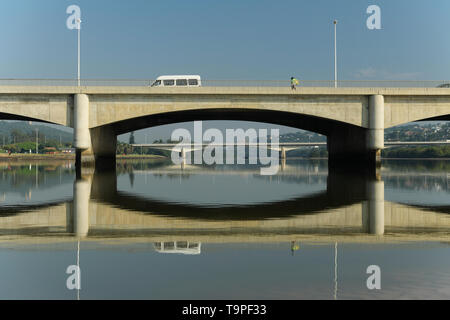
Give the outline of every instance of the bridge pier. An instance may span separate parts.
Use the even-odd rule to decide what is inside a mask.
[[[85,94],[74,94],[74,146],[76,149],[76,166],[78,171],[84,165],[91,165],[114,168],[116,163],[116,153],[117,139],[114,130],[110,126],[98,127],[89,129],[89,115],[90,111],[89,104],[89,97]]]
[[[381,179],[373,181],[375,180],[368,181],[366,186],[367,200],[363,201],[362,206],[362,224],[366,232],[373,235],[384,235],[385,230],[384,207],[384,183]]]
[[[181,162],[182,166],[186,164],[186,152],[184,148],[181,148],[180,156],[181,158]]]
[[[369,168],[376,164],[376,154],[367,148],[367,143],[368,129],[357,127],[346,127],[342,128],[333,128],[327,139],[327,143],[329,163],[330,167],[347,167],[352,168],[361,166]]]
[[[367,117],[367,128],[352,126],[338,126],[331,128],[327,143],[329,159],[329,166],[333,168],[339,167],[356,169],[370,172],[374,172],[380,167],[381,161],[381,151],[384,147],[384,97],[381,95],[372,95],[368,97],[368,103],[366,115]]]
[[[328,172],[327,186],[328,202],[331,204],[338,203],[343,201],[349,203],[362,203],[362,228],[363,232],[373,235],[384,235],[385,230],[384,191],[384,183],[379,175],[375,176],[366,172],[355,172],[349,171],[345,172],[332,170]]]
[[[380,95],[369,95],[368,114],[368,120],[367,143],[367,147],[368,151],[374,154],[376,163],[379,163],[381,160],[381,151],[384,147],[384,96]]]
[[[282,159],[286,159],[286,149],[285,147],[281,147],[281,151],[280,158]]]
[[[77,177],[74,183],[73,188],[73,200],[72,204],[67,207],[66,211],[67,231],[77,237],[81,238],[87,236],[89,232],[89,206],[91,191],[92,179],[92,175],[86,175],[82,176],[77,173]]]

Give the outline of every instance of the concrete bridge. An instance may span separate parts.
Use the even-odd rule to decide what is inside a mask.
[[[262,122],[283,125],[311,131],[326,135],[330,162],[353,160],[360,163],[375,162],[384,146],[384,129],[412,121],[429,120],[450,120],[450,88],[298,88],[295,92],[289,88],[271,87],[210,87],[188,88],[162,88],[123,86],[80,86],[0,86],[0,118],[7,119],[40,121],[58,124],[74,128],[74,145],[77,149],[78,160],[115,160],[116,136],[131,131],[165,124],[197,120],[241,120]]]

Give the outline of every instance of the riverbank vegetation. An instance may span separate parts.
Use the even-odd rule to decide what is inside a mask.
[[[403,147],[387,148],[382,151],[382,158],[440,158],[438,159],[446,158],[450,158],[450,146],[446,145],[440,146],[423,146],[407,147]]]

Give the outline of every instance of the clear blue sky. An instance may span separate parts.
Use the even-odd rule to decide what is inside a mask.
[[[2,45],[0,52],[0,78],[76,78],[76,31],[66,29],[67,5],[78,4],[82,11],[82,78],[151,79],[163,74],[199,74],[205,79],[288,79],[292,75],[305,79],[333,79],[333,19],[338,19],[338,63],[339,79],[374,79],[439,80],[450,79],[450,0],[397,0],[393,1],[367,0],[283,0],[277,1],[257,0],[190,0],[155,1],[143,0],[118,1],[104,0],[38,0],[2,0],[0,4],[0,37]],[[366,8],[372,4],[380,5],[382,30],[368,30],[366,26]]]
[[[0,78],[72,78],[76,76],[76,31],[67,29],[65,23],[67,16],[65,10],[69,4],[78,4],[82,10],[82,78],[154,78],[161,74],[196,73],[208,79],[286,79],[295,74],[302,79],[333,79],[333,18],[338,19],[338,40],[339,74],[341,79],[450,79],[450,43],[449,39],[450,21],[450,1],[446,0],[343,1],[325,0],[296,1],[238,0],[217,1],[213,0],[167,1],[132,0],[128,1],[84,0],[75,1],[55,0],[2,0],[0,4],[0,38],[2,42],[0,53]],[[367,30],[366,25],[366,9],[369,4],[379,4],[382,15],[382,30]]]

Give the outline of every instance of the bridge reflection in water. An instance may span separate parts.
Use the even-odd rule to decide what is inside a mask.
[[[220,242],[290,242],[295,241],[332,242],[339,241],[362,242],[379,242],[403,240],[438,240],[449,234],[450,220],[447,207],[428,208],[384,201],[384,183],[382,178],[323,171],[309,172],[314,177],[322,177],[326,182],[326,190],[286,199],[258,203],[221,206],[210,206],[168,201],[117,190],[117,171],[98,172],[92,169],[85,168],[76,178],[73,185],[73,200],[36,205],[0,208],[0,228],[3,240],[31,242],[65,242],[71,239],[96,240],[117,240],[155,243],[155,247],[161,252],[165,242],[199,243]],[[221,172],[200,168],[179,170],[164,166],[149,172],[155,174],[168,174],[185,178],[191,175]],[[305,173],[294,172],[286,163],[277,179],[289,179],[305,177]],[[138,170],[127,167],[128,174]]]
[[[187,285],[188,297],[204,296],[205,292],[229,291],[229,296],[235,296],[244,284],[262,292],[260,283],[269,283],[262,287],[274,291],[275,297],[292,291],[301,293],[310,281],[322,297],[348,297],[349,278],[344,272],[352,272],[352,279],[372,261],[365,252],[370,246],[352,253],[350,242],[377,244],[376,248],[389,248],[386,243],[430,241],[448,242],[450,231],[450,212],[447,205],[425,206],[423,197],[414,205],[385,200],[385,189],[422,186],[420,174],[412,174],[404,161],[397,170],[393,165],[382,172],[384,177],[328,171],[326,163],[312,162],[300,166],[282,162],[281,171],[275,176],[259,176],[259,168],[243,166],[239,168],[191,166],[178,167],[165,164],[146,166],[128,162],[118,164],[116,171],[101,171],[85,168],[75,176],[71,167],[63,174],[60,166],[55,169],[39,165],[0,167],[0,213],[0,248],[38,248],[38,253],[20,251],[19,255],[46,270],[54,270],[53,261],[61,261],[64,268],[70,263],[75,263],[91,275],[82,280],[84,298],[95,297],[97,285],[102,295],[111,293],[111,278],[117,279],[116,273],[107,278],[105,270],[128,270],[117,294],[121,298],[130,286],[134,290],[143,284],[152,287],[156,298],[166,288],[170,288],[169,297],[186,297],[181,294]],[[239,178],[230,182],[236,190],[233,194],[228,185],[223,199],[232,200],[226,204],[200,200],[208,196],[201,187],[210,188],[217,181],[234,175]],[[449,183],[446,166],[437,172],[421,167],[427,185],[443,187],[445,203]],[[404,272],[396,258],[400,251],[387,251],[376,262],[399,271],[391,279],[386,271],[387,284]],[[249,188],[266,184],[271,186],[254,200]],[[70,254],[41,255],[41,251],[62,249]],[[184,272],[192,274],[191,282],[172,276]],[[413,251],[413,264],[423,257],[423,252]],[[270,243],[281,243],[281,250],[268,250]],[[14,277],[14,272],[5,272],[3,283]],[[439,289],[446,286],[445,277],[437,281]],[[11,190],[24,196],[26,201],[18,200]],[[424,269],[419,265],[420,272],[425,273],[441,269]],[[20,279],[28,283],[25,273],[20,269]],[[127,174],[132,188],[124,187]],[[143,249],[156,253],[133,254]],[[317,275],[323,278],[323,293],[319,282]],[[106,287],[97,281],[108,278]],[[183,201],[182,192],[188,194],[184,198],[194,201]],[[39,264],[40,260],[49,258],[49,262]],[[269,191],[285,190],[275,195]],[[15,270],[14,260],[5,260],[11,264]],[[241,195],[240,201],[235,201],[236,194]],[[246,179],[254,182],[241,185]],[[386,193],[392,201],[392,191]],[[298,262],[303,268],[299,275]],[[123,254],[124,249],[134,255]],[[119,265],[112,268],[111,261]],[[408,277],[407,290],[411,288]],[[431,193],[436,196],[438,188]],[[165,278],[159,285],[159,278]],[[275,285],[271,281],[281,281]]]
[[[303,248],[316,243],[332,244],[333,250],[325,253],[333,259],[333,298],[338,299],[338,279],[339,271],[347,254],[343,254],[340,244],[349,242],[380,243],[403,241],[448,241],[450,230],[450,215],[447,207],[423,207],[385,201],[385,183],[380,177],[344,172],[329,172],[326,165],[295,166],[282,162],[282,170],[275,176],[259,176],[259,168],[246,167],[234,169],[215,167],[189,166],[180,167],[162,164],[145,167],[119,163],[116,171],[101,171],[85,168],[73,178],[73,169],[63,179],[60,169],[58,181],[73,179],[73,198],[52,199],[51,191],[45,191],[49,199],[28,205],[23,203],[0,206],[0,248],[10,248],[37,247],[42,250],[66,247],[73,251],[78,266],[92,270],[88,255],[80,257],[80,250],[98,249],[97,254],[103,254],[104,248],[141,248],[150,249],[166,257],[178,254],[185,261],[186,256],[194,256],[196,261],[207,255],[202,249],[215,243],[286,243],[286,253],[294,255],[308,254]],[[257,184],[276,183],[276,190],[284,186],[295,191],[286,198],[265,194],[259,197],[260,201],[247,201],[222,205],[213,205],[160,196],[166,192],[170,193],[175,184],[163,185],[160,180],[180,181],[189,188],[196,184],[188,180],[209,175],[218,180],[220,175],[239,175],[239,179],[244,180],[241,176],[251,176]],[[29,184],[38,190],[47,188],[50,178],[35,165],[9,171],[3,171],[0,182],[0,190],[18,189],[20,170],[29,172]],[[137,175],[146,182],[150,175],[149,194],[143,195],[123,188],[123,174],[130,176],[130,185]],[[399,183],[408,172],[385,172],[384,181]],[[201,190],[193,194],[191,189],[188,198],[205,197]],[[24,188],[27,199],[31,198],[31,192]],[[301,192],[302,184],[307,186],[307,192]],[[242,187],[233,182],[239,193]],[[142,184],[135,188],[141,193]],[[103,263],[99,257],[94,264]],[[5,185],[8,175],[12,178]],[[78,289],[77,298],[81,297]]]

